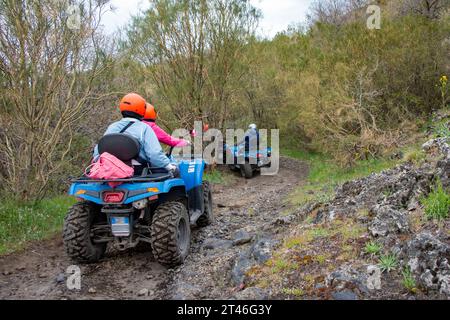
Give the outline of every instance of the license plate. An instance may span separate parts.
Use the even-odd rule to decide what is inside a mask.
[[[129,237],[131,233],[130,224],[130,218],[128,217],[111,217],[111,228],[112,234],[116,237]]]
[[[112,217],[111,220],[111,224],[114,225],[129,225],[129,217]]]

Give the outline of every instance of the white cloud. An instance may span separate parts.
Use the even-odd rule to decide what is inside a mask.
[[[137,14],[141,11],[147,9],[149,6],[149,0],[112,0],[110,3],[114,10],[107,12],[102,19],[102,23],[104,27],[107,34],[111,34],[116,31],[120,28],[125,26],[129,23],[132,16]]]
[[[304,22],[307,10],[313,0],[251,0],[252,4],[262,10],[263,18],[260,22],[260,26],[258,33],[265,36],[273,36],[277,33],[286,29],[290,24],[295,23]],[[149,6],[149,0],[112,0],[111,3],[116,10],[105,14],[103,21],[106,33],[110,34],[124,26],[130,21],[130,17],[139,13],[140,10],[146,10]]]
[[[260,22],[260,28],[259,32],[263,35],[273,36],[279,32],[287,29],[289,25],[297,23],[302,23],[306,21],[306,14],[309,7],[313,0],[251,0],[252,4],[262,10],[263,18]]]

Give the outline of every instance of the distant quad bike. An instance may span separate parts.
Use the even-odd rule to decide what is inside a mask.
[[[164,169],[139,166],[135,167],[135,172],[139,174],[130,179],[108,180],[93,180],[83,177],[73,181],[69,194],[78,198],[79,202],[70,209],[65,219],[63,234],[64,243],[68,256],[79,263],[95,263],[103,257],[108,244],[122,250],[150,244],[154,256],[159,263],[171,267],[182,264],[189,253],[191,237],[191,226],[205,227],[214,221],[211,189],[209,183],[202,181],[205,163],[202,159],[189,160],[179,160],[180,178],[176,178]],[[99,144],[99,153],[108,152],[130,165],[138,157],[140,146],[138,141],[126,134],[113,134],[103,137]],[[116,187],[111,187],[109,183],[122,183]]]
[[[228,164],[229,168],[233,171],[240,171],[241,175],[247,179],[251,179],[254,175],[255,172],[260,171],[261,168],[266,167],[270,167],[271,163],[272,149],[268,148],[260,150],[246,150],[244,145],[233,146],[229,146],[225,144],[224,147],[224,158],[227,159],[227,155],[230,155],[234,160],[233,164]]]

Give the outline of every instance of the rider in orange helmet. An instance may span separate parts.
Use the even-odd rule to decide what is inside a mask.
[[[158,140],[153,130],[150,129],[149,126],[141,122],[146,112],[147,104],[146,99],[135,93],[129,93],[120,102],[119,109],[123,117],[123,119],[110,125],[104,135],[118,133],[127,134],[135,138],[139,141],[141,147],[138,160],[142,165],[146,162],[152,166],[160,168],[165,168],[169,171],[176,172],[177,168],[164,153]],[[95,160],[99,156],[98,151],[98,147],[95,147],[94,156]]]

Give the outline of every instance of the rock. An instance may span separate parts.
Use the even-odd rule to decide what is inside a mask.
[[[434,236],[426,232],[424,232],[417,235],[403,246],[401,250],[400,255],[402,262],[410,267],[412,272],[418,277],[421,285],[427,289],[437,291],[450,297],[450,266],[449,262],[450,258],[450,245],[441,241],[438,237]]]
[[[208,239],[206,239],[203,244],[203,248],[207,250],[226,249],[231,249],[229,248],[233,247],[233,241],[220,239],[212,238]]]
[[[272,225],[288,225],[292,223],[294,219],[295,218],[291,215],[283,217],[280,217],[276,218],[272,223]]]
[[[317,283],[314,288],[314,289],[319,290],[326,288],[326,286],[322,283]]]
[[[272,254],[272,250],[275,246],[275,242],[272,240],[266,238],[262,238],[255,243],[251,249],[252,255],[258,264],[262,264],[266,262],[271,258]]]
[[[250,242],[253,240],[253,236],[248,233],[248,232],[244,230],[240,230],[236,232],[234,236],[233,245],[236,246],[242,245]]]
[[[439,292],[447,296],[450,296],[450,274],[444,274],[446,275],[440,274],[439,274],[437,278],[440,285]]]
[[[448,137],[441,137],[443,138],[432,139],[425,143],[422,147],[424,151],[435,156],[439,155],[443,155],[445,158],[450,159],[450,138]]]
[[[149,294],[149,290],[145,288],[143,289],[138,292],[138,296],[142,297],[144,296],[148,296]]]
[[[239,255],[234,264],[231,271],[231,278],[232,282],[235,286],[239,286],[245,283],[246,272],[255,264],[250,258],[248,253],[244,253],[240,255]]]
[[[384,237],[391,233],[404,233],[409,232],[410,228],[409,225],[409,221],[406,213],[398,211],[389,206],[385,205],[378,205],[371,209],[371,213],[375,215],[375,217],[369,226],[369,230],[374,237],[380,236]]]
[[[89,294],[93,294],[97,293],[96,289],[94,288],[89,288],[88,291]]]
[[[325,280],[326,286],[331,288],[338,292],[348,289],[350,287],[359,290],[359,292],[365,294],[369,292],[366,285],[367,281],[366,275],[359,272],[348,265],[344,265],[338,269],[327,276]]]
[[[369,290],[381,290],[381,274],[382,274],[381,270],[378,266],[372,265],[367,267],[367,275],[368,275],[367,279],[367,283],[366,285]]]
[[[175,292],[172,299],[175,300],[183,301],[188,300],[194,300],[198,299],[199,295],[201,295],[203,291],[200,287],[183,282],[178,282],[175,288]]]
[[[60,273],[56,278],[56,282],[59,283],[64,283],[66,278],[64,273]]]
[[[261,301],[262,300],[268,300],[269,298],[269,294],[265,290],[258,288],[254,287],[250,287],[234,295],[235,300],[253,300],[253,301],[257,300]]]
[[[346,300],[344,301],[353,300],[359,300],[359,299],[358,295],[351,291],[347,290],[345,291],[332,293],[332,298],[335,300]]]

